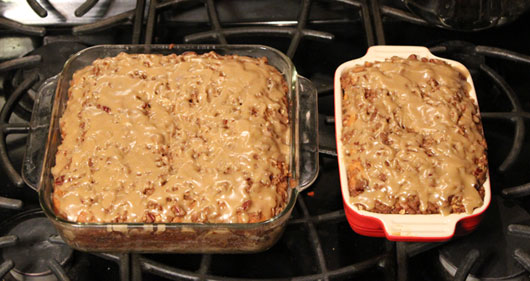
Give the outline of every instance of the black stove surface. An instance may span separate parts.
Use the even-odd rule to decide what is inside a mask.
[[[140,254],[105,254],[74,251],[67,258],[45,255],[37,262],[44,276],[24,276],[29,280],[223,280],[245,279],[354,280],[503,280],[528,280],[530,224],[530,175],[527,163],[530,156],[530,97],[527,93],[530,88],[530,39],[528,32],[530,17],[528,13],[509,25],[477,32],[458,32],[433,27],[410,14],[397,3],[390,1],[218,1],[140,1],[136,9],[99,16],[89,10],[92,20],[55,23],[48,20],[37,25],[13,27],[7,16],[0,18],[0,75],[4,107],[0,113],[0,159],[8,157],[10,162],[1,162],[0,180],[0,275],[6,280],[20,280],[20,272],[9,271],[20,263],[11,257],[14,247],[24,244],[33,245],[32,251],[51,250],[58,256],[65,250],[61,240],[47,227],[39,206],[36,192],[24,184],[19,175],[24,155],[31,106],[39,84],[58,72],[69,55],[84,47],[97,44],[140,43],[238,43],[264,44],[277,48],[290,56],[300,74],[307,77],[317,86],[319,94],[320,173],[316,182],[301,194],[285,232],[277,244],[263,253],[230,255]],[[477,92],[487,142],[493,199],[482,223],[472,234],[441,243],[394,243],[384,239],[361,236],[352,231],[344,216],[335,149],[333,114],[333,77],[335,69],[343,62],[363,56],[370,45],[427,45],[435,55],[460,61],[470,69]],[[18,233],[21,224],[33,224],[50,232],[31,243],[22,243],[26,237]],[[113,1],[99,1],[93,8],[103,10]],[[9,1],[0,1],[1,13]],[[38,22],[32,14],[31,21]]]

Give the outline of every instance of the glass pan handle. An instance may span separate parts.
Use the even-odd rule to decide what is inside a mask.
[[[57,83],[57,76],[53,76],[45,81],[40,87],[37,92],[30,122],[30,128],[26,146],[26,151],[24,157],[22,168],[22,176],[26,184],[37,191],[44,160],[44,153],[48,135],[51,114]]]
[[[298,76],[299,98],[299,138],[300,152],[299,157],[300,173],[298,191],[302,191],[313,183],[317,179],[319,168],[318,134],[318,104],[317,91],[310,80],[302,76]]]

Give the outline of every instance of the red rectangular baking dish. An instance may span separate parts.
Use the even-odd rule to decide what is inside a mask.
[[[462,235],[473,231],[479,224],[483,215],[491,200],[491,193],[489,171],[483,185],[485,192],[483,205],[475,209],[472,214],[462,213],[446,215],[436,214],[419,215],[415,214],[381,214],[362,210],[351,204],[349,198],[348,182],[342,142],[342,97],[341,76],[343,72],[357,65],[362,65],[366,62],[383,61],[387,58],[395,56],[406,58],[413,54],[423,58],[442,60],[462,72],[471,86],[469,95],[478,107],[477,97],[471,76],[466,67],[459,62],[434,56],[427,48],[416,46],[375,46],[369,48],[365,56],[344,63],[338,67],[335,74],[334,87],[335,118],[337,149],[342,194],[344,207],[347,219],[353,230],[361,235],[386,238],[393,241],[407,241],[430,242],[446,241],[457,235]]]

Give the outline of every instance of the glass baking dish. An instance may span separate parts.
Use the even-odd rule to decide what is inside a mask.
[[[103,45],[87,48],[74,55],[67,61],[58,77],[52,77],[41,86],[35,100],[23,167],[23,176],[27,184],[38,190],[40,203],[47,217],[51,220],[66,243],[76,249],[84,251],[120,252],[168,252],[191,253],[227,253],[258,252],[270,248],[281,236],[295,204],[298,193],[313,183],[318,173],[318,136],[317,95],[316,90],[309,80],[298,75],[290,59],[282,53],[270,47],[254,45]],[[55,156],[58,146],[61,142],[59,120],[66,106],[70,81],[74,72],[92,63],[95,59],[114,56],[122,52],[135,53],[180,54],[191,50],[199,54],[214,51],[222,55],[233,54],[254,57],[267,57],[269,64],[275,67],[281,72],[288,84],[289,114],[291,122],[291,128],[289,196],[285,209],[275,217],[259,223],[121,223],[80,223],[68,221],[58,216],[54,211],[52,199],[53,181],[51,169],[55,164]]]

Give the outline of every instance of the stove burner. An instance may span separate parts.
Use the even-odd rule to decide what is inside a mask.
[[[5,233],[6,237],[17,237],[15,244],[2,249],[2,259],[5,261],[13,261],[14,267],[8,276],[13,280],[22,280],[26,281],[33,280],[43,281],[48,280],[57,280],[57,276],[56,271],[57,267],[63,266],[69,261],[73,254],[73,250],[64,244],[53,243],[48,239],[58,234],[50,221],[42,215],[42,211],[33,211],[12,219],[4,229],[11,229]],[[62,273],[62,268],[58,270]]]
[[[491,204],[485,214],[484,220],[476,231],[469,235],[442,246],[439,252],[439,260],[443,268],[449,276],[446,276],[451,280],[456,279],[456,275],[467,269],[470,274],[467,280],[527,280],[525,274],[525,269],[514,259],[515,249],[521,249],[525,251],[530,250],[530,245],[525,238],[507,234],[506,233],[509,224],[528,224],[530,221],[530,214],[518,205],[508,200],[505,200],[500,197],[493,197]]]

